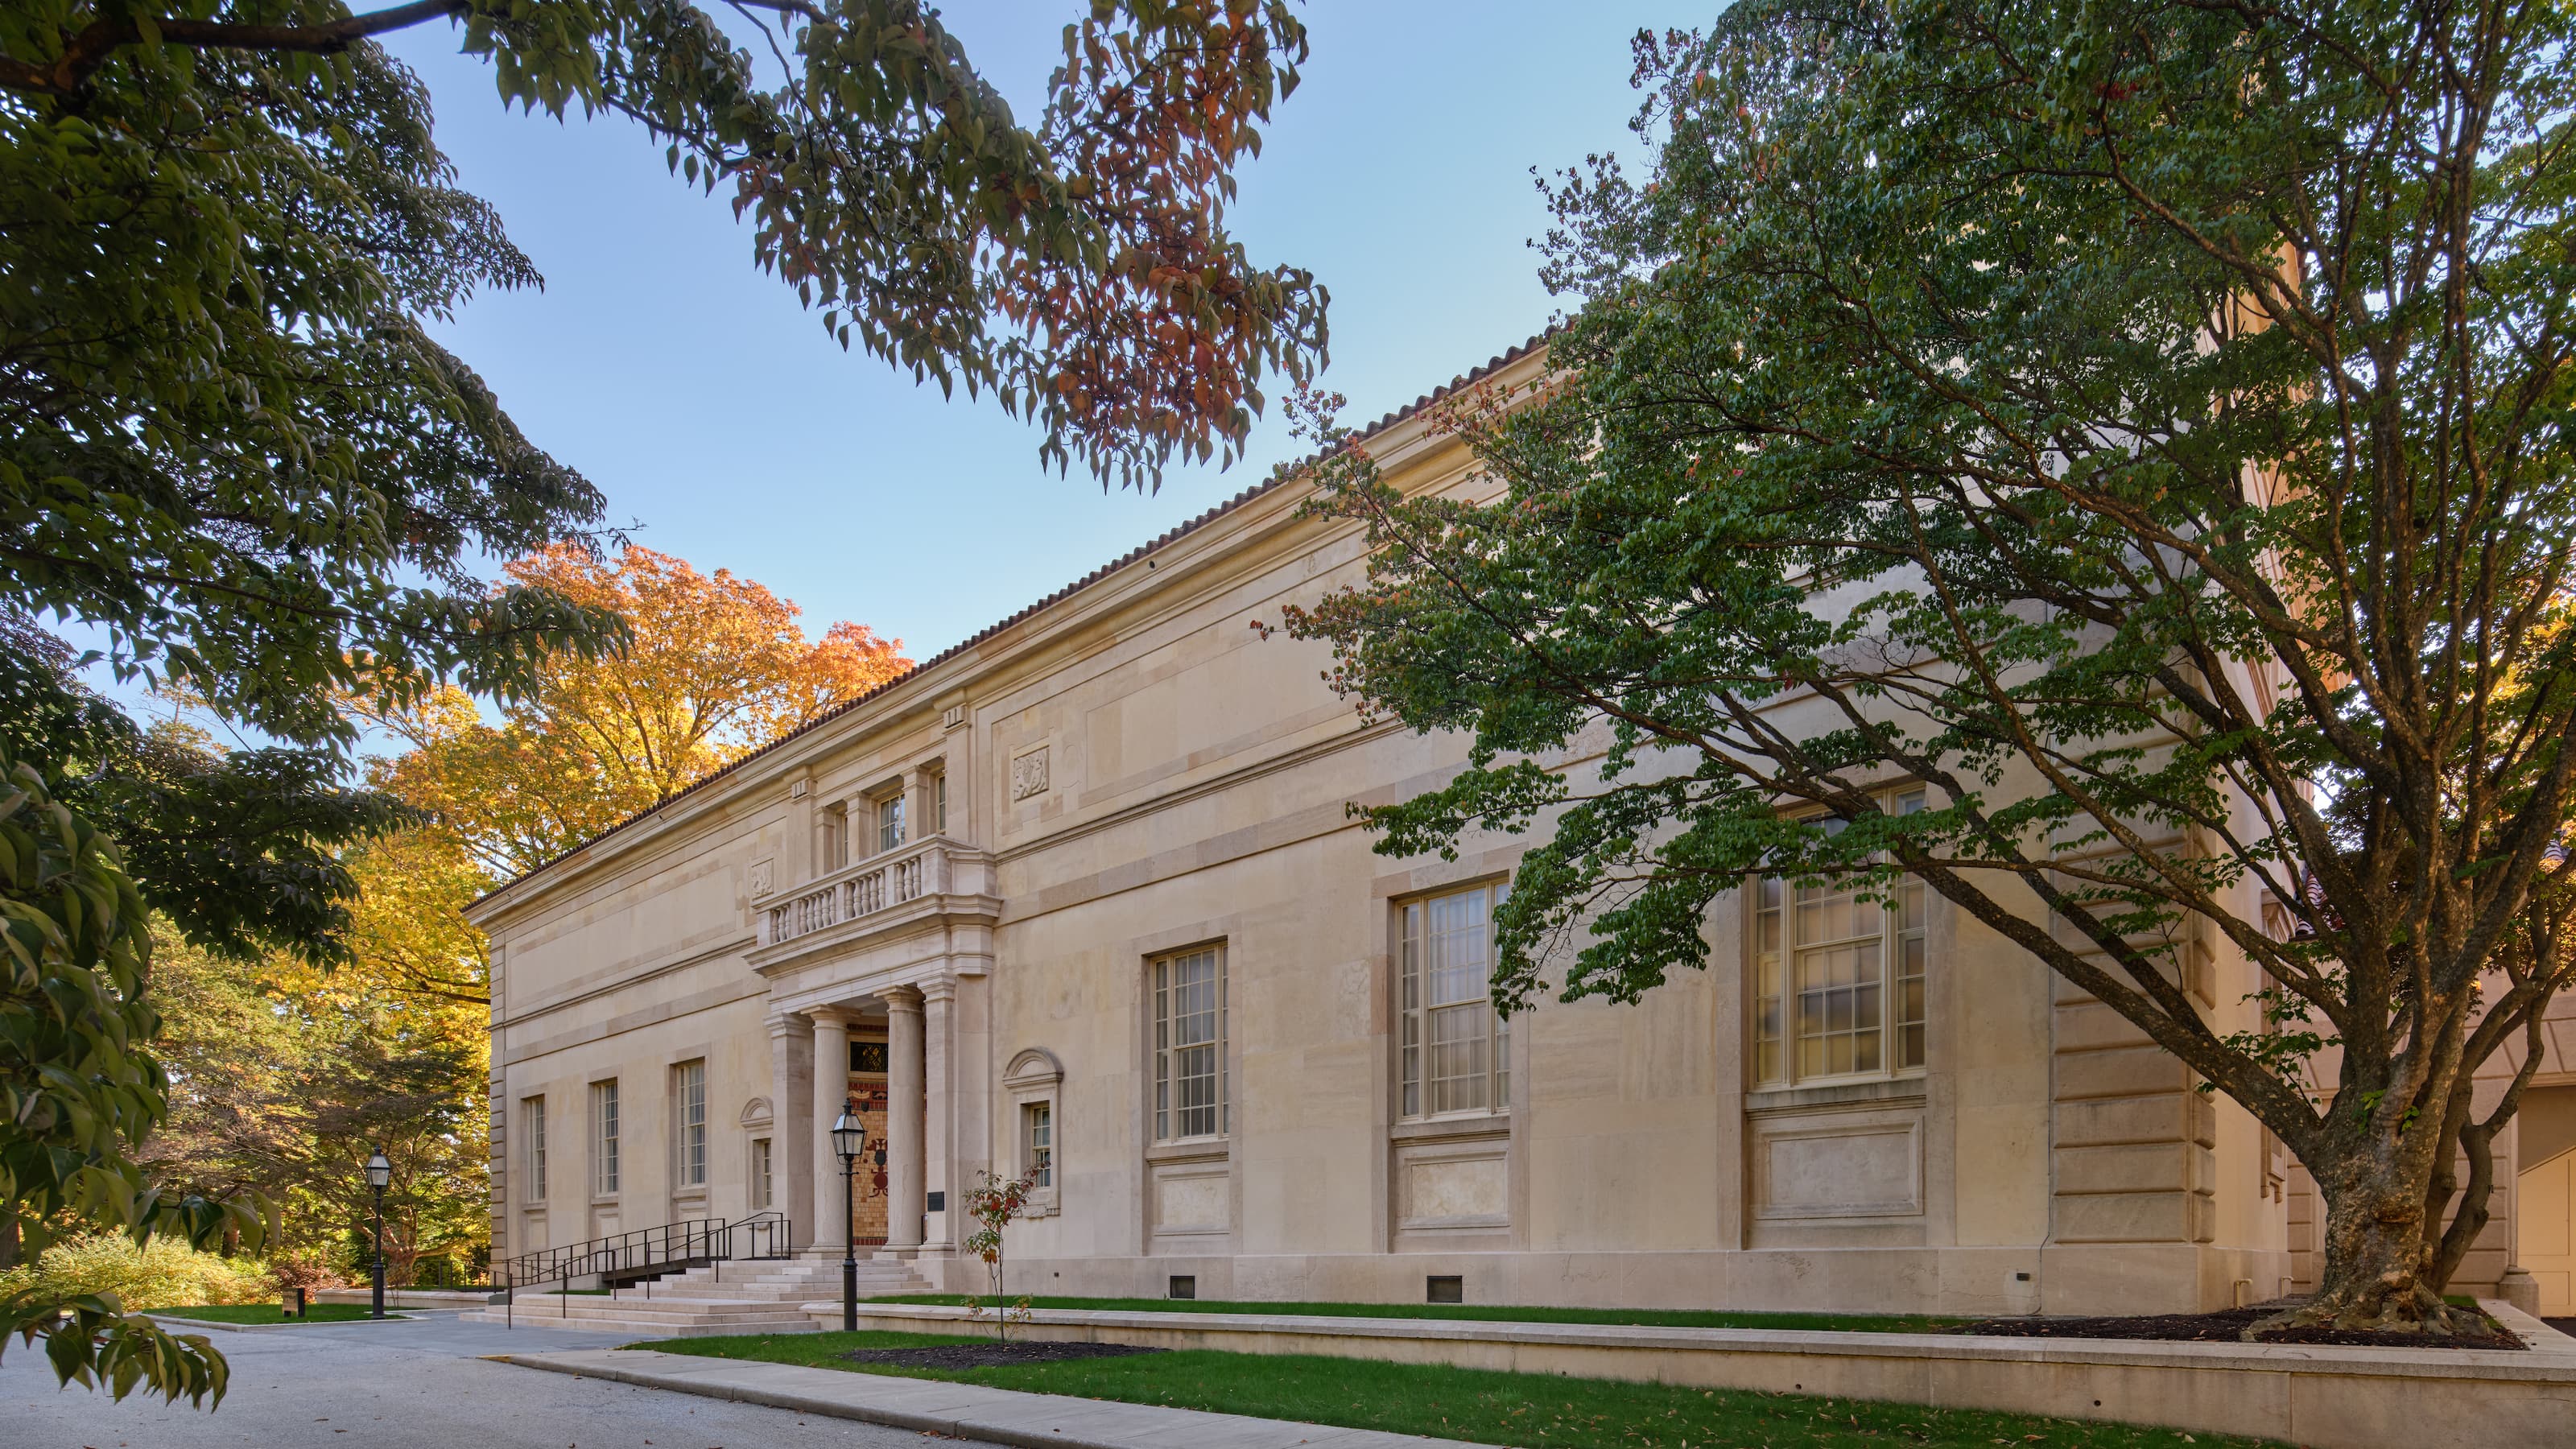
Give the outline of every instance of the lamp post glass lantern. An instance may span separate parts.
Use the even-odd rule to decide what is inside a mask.
[[[383,1230],[383,1195],[391,1177],[391,1165],[379,1146],[373,1150],[364,1167],[365,1179],[372,1190],[374,1203],[374,1216],[372,1286],[372,1318],[384,1319],[384,1287],[385,1259],[382,1242]]]
[[[843,1305],[843,1328],[845,1332],[856,1332],[856,1273],[853,1198],[855,1164],[865,1145],[865,1128],[857,1118],[845,1111],[834,1124],[830,1134],[835,1152],[842,1164],[844,1180],[843,1196],[845,1253],[842,1268]]]

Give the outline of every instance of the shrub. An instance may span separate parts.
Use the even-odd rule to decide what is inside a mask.
[[[120,1233],[94,1233],[64,1240],[47,1249],[35,1263],[0,1272],[0,1301],[32,1293],[54,1300],[85,1294],[114,1295],[128,1312],[184,1306],[264,1301],[277,1296],[277,1285],[260,1264],[195,1250],[177,1238],[157,1236],[142,1247]]]
[[[267,1266],[268,1275],[281,1289],[302,1288],[309,1292],[347,1286],[351,1280],[320,1253],[283,1253],[271,1259]]]

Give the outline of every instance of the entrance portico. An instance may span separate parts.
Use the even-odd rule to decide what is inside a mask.
[[[768,982],[774,1103],[799,1120],[779,1122],[783,1186],[778,1200],[804,1217],[796,1236],[810,1252],[836,1256],[844,1229],[843,1175],[828,1134],[843,1111],[861,1112],[873,1138],[858,1187],[864,1216],[882,1162],[883,1254],[903,1258],[954,1253],[958,1243],[952,1204],[990,1155],[985,1124],[986,986],[998,900],[990,894],[990,864],[984,853],[937,834],[889,849],[756,904],[763,937],[750,962]],[[873,1234],[863,1222],[856,1233],[864,1245]]]
[[[775,1101],[804,1101],[801,1122],[779,1134],[787,1144],[782,1202],[794,1202],[808,1219],[797,1225],[799,1242],[818,1254],[836,1254],[844,1230],[843,1171],[830,1141],[830,1128],[844,1111],[858,1114],[869,1127],[871,1144],[856,1173],[856,1195],[867,1198],[881,1162],[884,1218],[880,1251],[895,1257],[950,1253],[957,1246],[949,1204],[988,1156],[977,1127],[981,1094],[960,1087],[961,1063],[980,1071],[981,1034],[961,1032],[961,1001],[981,1001],[981,978],[938,977],[772,1015]],[[882,1111],[871,1110],[879,1079],[859,1059],[882,1041]],[[853,1210],[861,1246],[872,1246],[871,1214],[862,1205]]]

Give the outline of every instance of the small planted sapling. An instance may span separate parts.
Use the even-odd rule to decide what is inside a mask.
[[[965,1246],[986,1265],[990,1296],[971,1296],[966,1300],[970,1318],[980,1321],[989,1310],[994,1318],[998,1339],[1006,1342],[1009,1322],[1028,1322],[1031,1309],[1026,1295],[1011,1303],[1004,1296],[1004,1231],[1010,1223],[1025,1217],[1034,1177],[1000,1178],[988,1170],[979,1170],[977,1185],[965,1195],[966,1211],[980,1227],[967,1238]]]

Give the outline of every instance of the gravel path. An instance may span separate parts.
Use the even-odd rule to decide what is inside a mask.
[[[231,1390],[213,1413],[131,1397],[121,1405],[79,1386],[59,1390],[39,1351],[13,1341],[0,1361],[0,1443],[18,1449],[235,1449],[239,1446],[333,1446],[337,1449],[641,1449],[895,1449],[919,1449],[926,1441],[916,1432],[523,1369],[480,1358],[495,1352],[607,1347],[618,1340],[602,1334],[468,1324],[435,1314],[409,1323],[316,1325],[291,1332],[209,1334],[232,1365]]]

